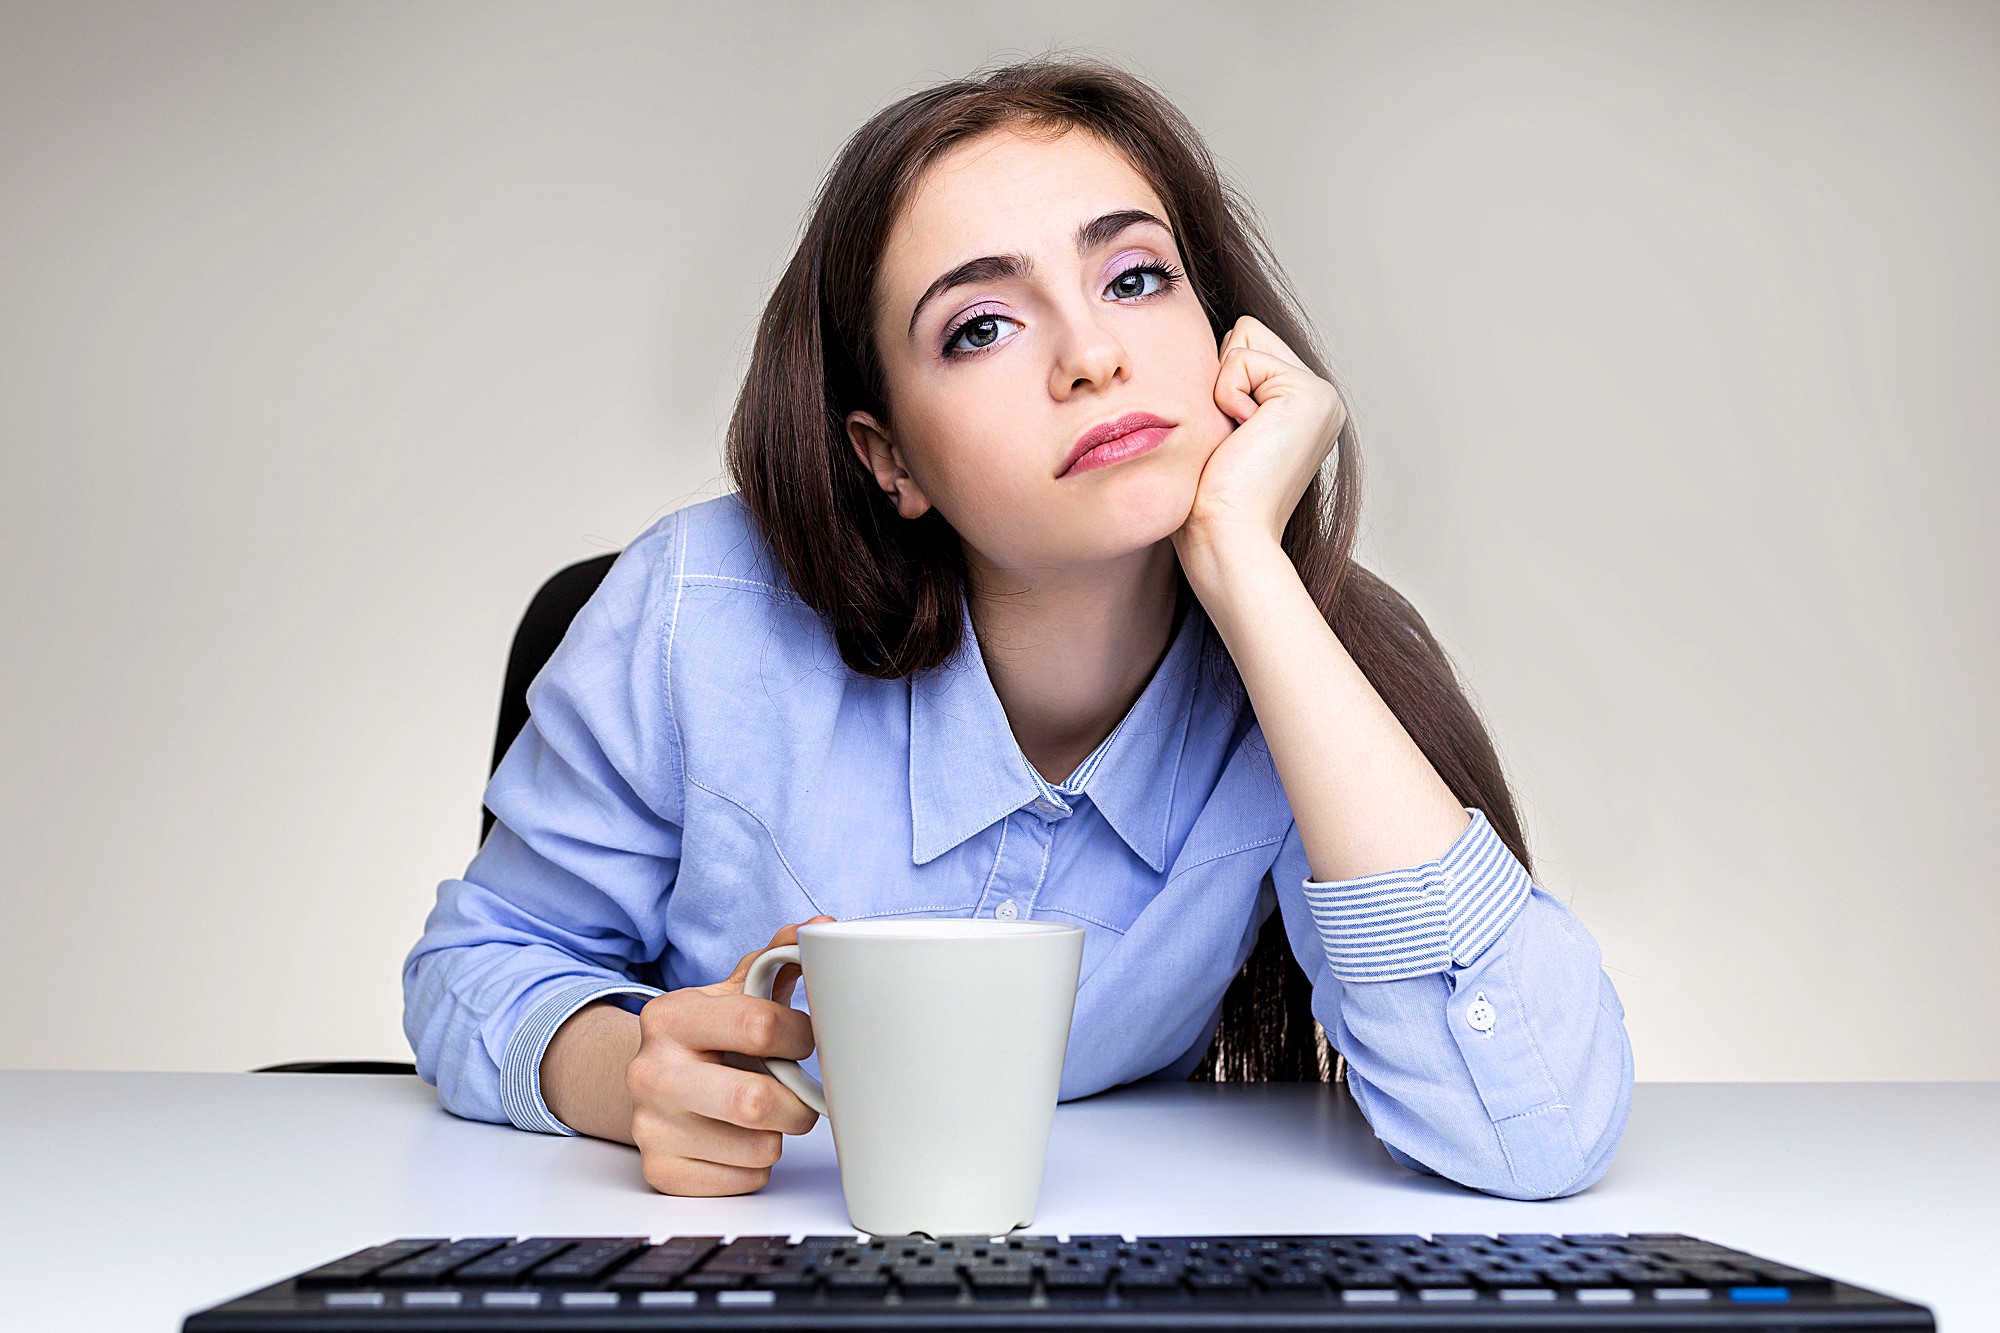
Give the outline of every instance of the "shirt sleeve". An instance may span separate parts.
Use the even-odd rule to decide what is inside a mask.
[[[1621,1137],[1630,1105],[1634,1066],[1622,1006],[1590,934],[1564,904],[1536,884],[1479,809],[1465,806],[1471,821],[1443,856],[1415,867],[1343,881],[1313,881],[1295,822],[1278,854],[1272,875],[1296,955],[1314,980],[1314,1013],[1348,1063],[1348,1081],[1358,1106],[1393,1159],[1411,1169],[1443,1176],[1484,1192],[1519,1199],[1553,1198],[1581,1191],[1605,1174]]]
[[[420,1076],[437,1087],[442,1107],[455,1115],[554,1134],[575,1134],[550,1113],[541,1094],[538,1065],[561,1021],[592,1000],[609,997],[632,1011],[660,989],[634,980],[633,969],[664,954],[663,905],[678,871],[681,847],[681,787],[664,671],[672,605],[669,570],[674,524],[663,521],[623,551],[527,692],[529,718],[485,788],[485,803],[497,820],[462,877],[442,881],[423,933],[403,963],[404,1025]]]

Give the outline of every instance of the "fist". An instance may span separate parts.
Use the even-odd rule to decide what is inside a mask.
[[[729,977],[715,984],[669,991],[648,1001],[640,1012],[641,1043],[625,1074],[633,1105],[633,1140],[640,1151],[645,1181],[662,1193],[689,1196],[721,1196],[753,1192],[765,1185],[782,1151],[782,1135],[808,1133],[818,1114],[746,1056],[771,1056],[802,1060],[814,1047],[809,1017],[788,1005],[801,971],[792,963],[779,970],[770,1000],[744,995],[743,982],[753,962],[768,949],[796,943],[798,925],[834,920],[823,915],[780,928],[768,945],[745,954]]]

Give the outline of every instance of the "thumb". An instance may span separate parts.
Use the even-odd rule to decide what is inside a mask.
[[[742,956],[727,981],[740,991],[751,967],[759,957],[769,949],[797,943],[797,931],[800,925],[833,922],[835,918],[823,914],[802,922],[789,924],[780,928],[766,946],[752,950]]]

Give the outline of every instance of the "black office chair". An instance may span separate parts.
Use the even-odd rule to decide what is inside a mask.
[[[496,737],[489,767],[490,777],[528,719],[526,690],[559,645],[579,610],[596,591],[619,553],[613,552],[569,565],[547,580],[534,596],[514,636],[502,689]],[[262,1067],[251,1072],[394,1074],[415,1075],[415,1065],[403,1062],[359,1060],[351,1061],[302,1061]],[[495,816],[482,806],[481,842],[490,832]]]

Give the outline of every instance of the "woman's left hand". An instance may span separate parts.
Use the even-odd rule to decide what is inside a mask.
[[[1195,546],[1245,537],[1279,539],[1300,497],[1335,445],[1348,413],[1336,388],[1307,368],[1281,339],[1254,317],[1242,316],[1223,339],[1214,396],[1218,408],[1238,422],[1205,462],[1189,517],[1173,536],[1185,566]]]

